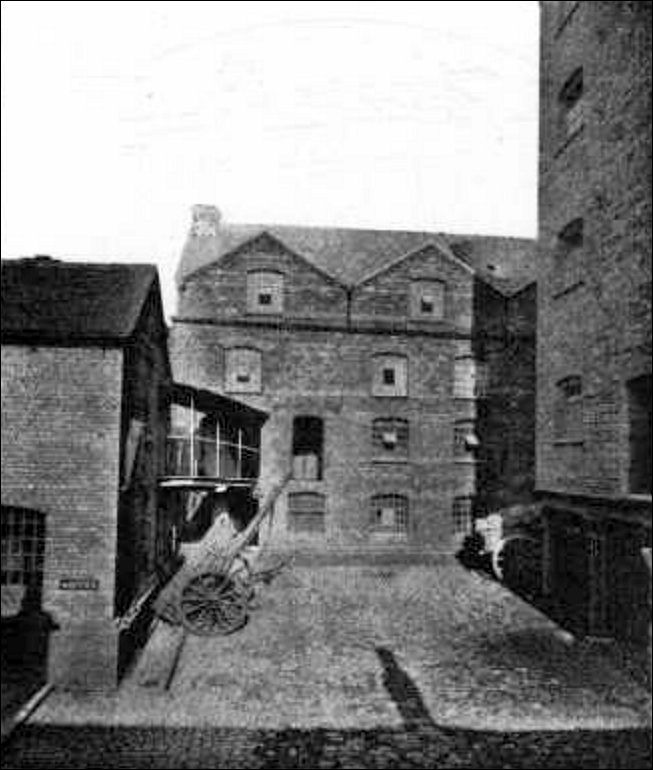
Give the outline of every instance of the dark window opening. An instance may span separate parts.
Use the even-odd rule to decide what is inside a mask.
[[[582,247],[584,240],[584,220],[581,218],[576,218],[571,221],[562,229],[558,235],[558,241],[561,247],[566,251]]]
[[[434,311],[434,305],[433,301],[428,298],[421,298],[420,308],[421,312],[425,314],[432,314]]]
[[[584,125],[583,103],[582,99],[583,91],[583,72],[582,68],[577,68],[567,80],[561,90],[559,96],[559,100],[562,109],[562,113],[561,117],[563,121],[564,132],[566,139],[569,139],[577,133]]]
[[[580,67],[573,72],[563,85],[559,95],[559,100],[562,105],[569,109],[575,105],[580,99],[583,93],[583,69]]]
[[[388,385],[390,386],[395,385],[395,370],[392,368],[384,368],[382,373],[383,383],[384,385]]]
[[[652,391],[650,374],[630,380],[627,385],[629,418],[629,447],[630,453],[629,488],[632,493],[651,494],[652,490],[652,477],[653,473],[651,445],[652,439],[652,409],[651,405]]]
[[[268,306],[272,304],[272,295],[269,293],[260,293],[258,296],[258,304],[264,306]]]
[[[293,477],[296,479],[321,480],[323,475],[323,421],[320,417],[308,416],[299,416],[294,418],[293,425]]]

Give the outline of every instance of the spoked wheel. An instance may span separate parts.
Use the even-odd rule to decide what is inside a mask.
[[[537,592],[540,580],[541,568],[541,545],[536,539],[527,535],[515,534],[500,540],[492,554],[492,567],[495,577],[510,587],[531,594]]]
[[[228,634],[239,629],[245,624],[248,615],[249,587],[247,583],[240,580],[235,576],[217,572],[210,572],[197,575],[189,580],[182,590],[179,603],[181,622],[191,633],[207,636]]]

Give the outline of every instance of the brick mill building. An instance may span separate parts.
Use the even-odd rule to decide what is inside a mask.
[[[639,549],[651,543],[651,2],[542,2],[541,7],[541,129],[540,134],[537,422],[537,490],[547,521],[545,589],[554,597],[564,621],[581,634],[642,637],[650,620],[650,583]]]
[[[473,512],[511,506],[530,499],[533,484],[535,291],[533,281],[533,242],[521,239],[455,236],[433,233],[280,226],[234,225],[223,222],[215,206],[196,206],[178,272],[179,303],[171,334],[171,357],[176,378],[195,386],[229,394],[271,414],[262,434],[261,487],[271,486],[288,472],[292,475],[276,507],[271,537],[278,546],[312,549],[450,552],[471,527]]]

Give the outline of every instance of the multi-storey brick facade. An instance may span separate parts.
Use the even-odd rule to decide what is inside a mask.
[[[116,684],[121,657],[130,644],[128,610],[172,557],[171,529],[174,515],[158,505],[157,479],[163,472],[166,423],[166,394],[170,373],[156,268],[149,266],[87,265],[40,259],[2,262],[2,591],[37,591],[41,610],[49,615],[56,627],[49,639],[48,680],[60,685],[94,687]]]
[[[427,233],[227,225],[214,207],[198,205],[179,269],[179,304],[171,335],[171,356],[176,379],[213,390],[236,394],[242,400],[271,414],[262,432],[262,487],[269,486],[290,470],[293,474],[276,508],[271,538],[280,546],[415,549],[449,552],[469,529],[478,492],[476,434],[481,380],[499,379],[506,352],[506,320],[511,306],[508,296],[532,282],[532,243],[515,239],[469,238]],[[531,482],[533,415],[504,414],[506,433],[528,433],[531,438]],[[501,454],[482,447],[484,473],[500,477]],[[532,373],[521,384],[533,399],[533,327],[526,367]],[[497,295],[493,303],[478,300],[483,287]],[[479,326],[486,327],[483,350],[476,345]],[[532,482],[517,493],[522,499],[531,492]],[[486,495],[484,504],[497,504]],[[496,313],[494,328],[488,318]]]
[[[651,2],[542,2],[541,7],[541,101],[539,223],[537,430],[537,487],[548,522],[546,588],[562,607],[567,622],[582,633],[636,636],[646,629],[648,579],[639,548],[650,543],[651,511]]]

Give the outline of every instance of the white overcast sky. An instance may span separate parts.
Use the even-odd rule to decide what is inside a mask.
[[[194,203],[216,203],[228,221],[352,226],[534,236],[536,231],[538,55],[538,2],[28,2],[17,0],[2,3],[2,257],[43,253],[71,260],[150,261],[160,265],[167,314],[174,312],[173,274],[190,221],[189,208]]]

